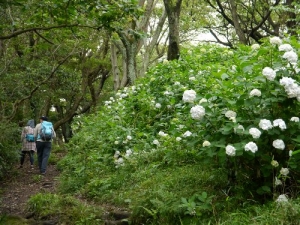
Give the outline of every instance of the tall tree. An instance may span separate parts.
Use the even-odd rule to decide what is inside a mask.
[[[179,33],[180,35],[179,28],[179,23],[181,8],[182,0],[164,0],[164,5],[167,13],[168,19],[169,32],[168,37],[169,42],[168,47],[168,52],[167,59],[170,60],[178,59],[180,55],[180,42]]]
[[[287,20],[282,21],[283,15],[277,8],[277,7],[284,2],[280,0],[269,1],[271,0],[264,0],[256,1],[252,0],[247,2],[239,0],[238,1],[230,0],[223,1],[217,0],[205,0],[211,8],[217,12],[217,17],[218,23],[214,26],[208,25],[207,27],[220,43],[232,47],[237,43],[248,44],[255,42],[260,43],[262,38],[268,36],[280,36],[280,28],[286,25]],[[220,41],[220,36],[226,37],[227,41]]]

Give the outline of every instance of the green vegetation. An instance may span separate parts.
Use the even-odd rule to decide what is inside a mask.
[[[146,78],[140,79],[136,85],[126,88],[112,96],[95,115],[81,118],[82,128],[72,139],[68,146],[68,154],[58,163],[63,172],[60,181],[61,194],[79,194],[102,204],[108,204],[130,209],[132,213],[130,220],[133,224],[298,224],[295,219],[299,217],[298,180],[299,168],[297,164],[299,159],[298,148],[299,138],[297,133],[299,129],[297,95],[291,95],[291,89],[283,85],[285,77],[292,77],[294,81],[292,87],[297,91],[298,73],[297,66],[290,57],[285,58],[280,39],[268,39],[261,46],[243,47],[233,51],[215,46],[201,46],[185,51],[179,61],[166,61],[149,70]],[[292,40],[285,40],[287,48],[299,49],[298,43]]]
[[[36,218],[50,219],[57,218],[61,221],[66,221],[70,224],[98,224],[102,221],[99,215],[102,215],[102,212],[94,207],[89,206],[69,196],[60,196],[55,194],[45,193],[39,193],[31,198],[28,203],[29,207],[28,210],[31,211],[36,212],[35,217]]]

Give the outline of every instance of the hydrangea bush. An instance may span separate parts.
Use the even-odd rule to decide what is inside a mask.
[[[134,86],[124,88],[107,100],[96,115],[79,119],[83,122],[82,129],[72,140],[69,146],[70,152],[61,163],[66,174],[61,183],[67,189],[74,190],[85,188],[94,195],[98,195],[114,185],[122,185],[122,181],[118,176],[119,170],[128,170],[132,173],[146,163],[157,161],[160,166],[179,165],[193,163],[205,163],[212,168],[226,168],[228,172],[228,187],[232,188],[234,195],[235,187],[240,187],[246,198],[261,199],[260,195],[281,200],[283,196],[290,197],[291,187],[295,186],[299,169],[297,164],[298,156],[297,145],[300,141],[298,135],[299,127],[299,106],[300,96],[298,58],[298,42],[291,40],[282,40],[276,37],[266,40],[262,45],[242,46],[234,51],[215,46],[198,47],[183,52],[180,61],[166,61],[148,70],[148,75]],[[97,177],[105,177],[107,171],[115,171],[115,175],[108,178],[105,182]]]

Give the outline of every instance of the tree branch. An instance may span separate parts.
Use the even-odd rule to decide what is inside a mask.
[[[63,25],[54,26],[46,27],[37,27],[29,28],[21,30],[18,30],[8,35],[4,36],[0,36],[0,40],[9,39],[13,38],[25,33],[35,31],[35,32],[41,30],[50,30],[59,28],[76,27],[76,26],[79,27],[79,25],[78,24],[74,24],[68,25],[69,24],[65,24]],[[97,28],[90,27],[90,28],[97,29]],[[83,27],[89,27],[87,26],[80,26]]]

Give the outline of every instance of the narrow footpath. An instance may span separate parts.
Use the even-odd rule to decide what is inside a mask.
[[[17,164],[15,170],[11,172],[8,179],[4,182],[0,182],[0,215],[11,215],[26,218],[27,216],[26,203],[30,198],[31,196],[36,194],[40,192],[51,192],[51,193],[55,192],[58,182],[57,177],[59,176],[59,172],[54,165],[49,164],[48,166],[46,175],[40,175],[39,171],[36,164],[34,168],[30,168],[29,162],[26,164],[26,160],[22,168],[18,168],[19,166]]]

